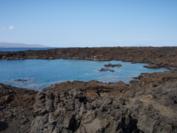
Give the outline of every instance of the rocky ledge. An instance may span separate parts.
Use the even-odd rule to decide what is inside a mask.
[[[40,92],[31,91],[12,87],[1,84],[0,87],[0,132],[5,133],[10,133],[14,132],[23,133],[173,133],[177,132],[177,71],[170,71],[170,72],[147,74],[143,74],[129,84],[121,82],[106,84],[97,81],[83,82],[76,81],[72,82],[67,82],[53,85]]]
[[[135,62],[140,62],[152,64],[151,67],[177,67],[177,47],[108,47],[104,48],[60,48],[56,49],[40,50],[34,50],[15,52],[0,52],[0,59],[6,60],[23,59],[60,59],[62,58],[67,59],[74,59],[95,60],[119,60]]]
[[[71,48],[55,49],[36,51],[8,52],[0,52],[0,59],[56,59],[60,58],[98,60],[118,60],[149,63],[151,68],[162,67],[172,68],[168,72],[148,74],[144,73],[128,84],[122,82],[105,84],[97,81],[83,82],[76,81],[72,82],[67,82],[53,85],[40,92],[33,91],[0,84],[0,132],[5,133],[176,133],[177,131],[177,60],[177,47],[155,48],[150,47],[148,48]]]

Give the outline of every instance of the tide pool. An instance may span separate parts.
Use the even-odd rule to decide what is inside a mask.
[[[85,81],[96,80],[104,82],[112,82],[123,81],[127,83],[135,77],[139,76],[141,73],[145,73],[160,72],[167,70],[163,68],[155,69],[153,69],[145,68],[143,63],[136,63],[117,61],[99,61],[77,60],[60,59],[52,60],[43,60],[35,59],[33,60],[1,60],[0,63],[0,83],[3,83],[11,85],[18,87],[30,88],[35,89],[40,89],[55,83],[67,81],[75,81],[73,80]],[[121,67],[117,67],[109,68],[114,71],[113,72],[109,71],[98,71],[102,68],[103,68],[105,64],[110,64],[108,63],[115,64],[121,64]]]

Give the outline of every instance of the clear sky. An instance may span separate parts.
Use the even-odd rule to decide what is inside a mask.
[[[177,0],[0,0],[0,42],[13,42],[39,44],[62,47],[75,46],[107,46],[130,45],[177,45]]]

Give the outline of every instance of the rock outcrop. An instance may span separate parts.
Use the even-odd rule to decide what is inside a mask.
[[[12,131],[30,133],[117,133],[168,133],[172,133],[177,132],[177,96],[177,72],[173,71],[169,72],[148,74],[143,74],[129,84],[127,84],[120,82],[113,84],[108,84],[95,81],[85,82],[81,82],[77,81],[73,82],[67,82],[53,85],[40,92],[36,92],[28,90],[13,88],[9,86],[1,85],[0,92],[1,113],[0,122],[0,132],[7,133],[11,133]]]
[[[36,93],[35,91],[22,89],[17,88],[0,84],[0,132],[7,133],[22,133],[29,132],[30,126],[31,126],[31,122],[33,119],[33,115],[32,111]]]
[[[118,68],[122,66],[121,64],[114,64],[108,63],[110,64],[105,64],[104,67],[109,68],[111,68],[118,67]]]
[[[100,72],[114,72],[114,70],[106,67],[99,69]]]
[[[0,52],[0,59],[49,59],[64,58],[98,60],[119,60],[137,62],[143,62],[153,64],[147,67],[167,67],[171,70],[167,72],[149,74],[145,73],[133,80],[128,85],[122,82],[112,83],[102,83],[97,81],[81,82],[77,81],[60,83],[51,86],[39,92],[17,88],[10,86],[0,84],[0,132],[5,133],[176,133],[177,131],[177,61],[177,47],[163,48],[150,48],[70,48],[43,50],[39,51],[5,52]]]
[[[57,59],[61,58],[68,59],[74,59],[95,60],[119,60],[135,62],[142,62],[152,64],[156,67],[177,67],[177,61],[176,63],[177,57],[177,47],[107,47],[105,48],[60,48],[56,49],[40,50],[34,50],[15,52],[0,52],[0,59],[14,60],[15,59]]]

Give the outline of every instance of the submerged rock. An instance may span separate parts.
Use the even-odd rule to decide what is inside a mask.
[[[98,70],[101,72],[114,72],[114,70],[109,68],[102,68]]]
[[[20,82],[27,82],[29,80],[25,79],[17,79],[13,81]]]
[[[100,72],[114,72],[116,71],[112,68],[118,67],[121,67],[123,65],[119,64],[114,64],[108,63],[110,64],[105,64],[103,68],[99,69]]]
[[[123,65],[119,64],[114,64],[108,63],[110,64],[106,64],[103,66],[107,68],[108,66],[108,68],[121,67]]]

